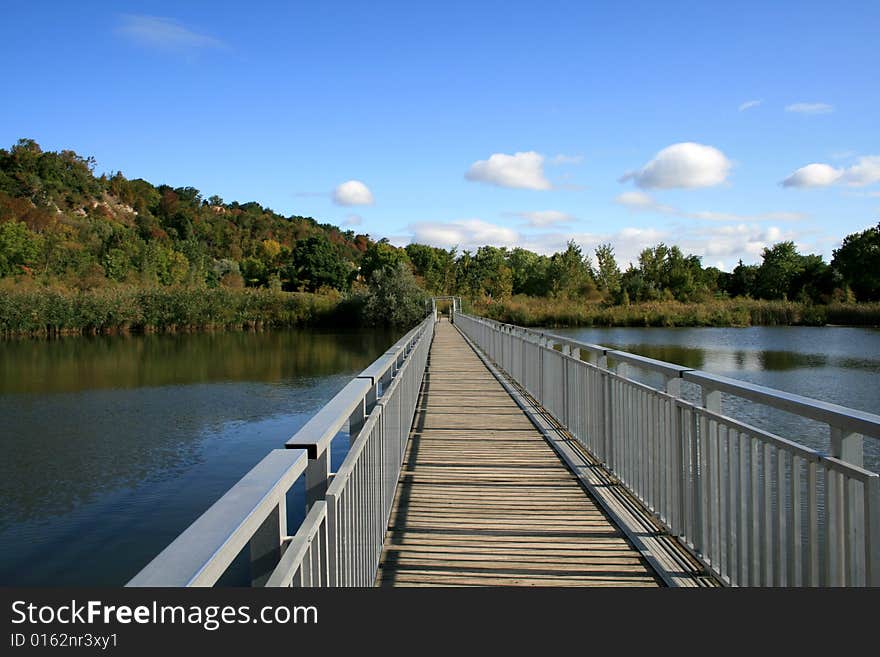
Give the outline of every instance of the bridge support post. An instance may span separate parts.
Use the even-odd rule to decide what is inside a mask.
[[[861,433],[847,432],[837,427],[832,426],[830,432],[830,455],[834,457],[863,468],[864,462],[863,437]]]
[[[667,519],[668,524],[673,529],[675,534],[680,536],[684,535],[684,519],[685,515],[684,502],[685,497],[683,488],[686,478],[682,466],[684,458],[683,451],[681,412],[676,399],[681,397],[681,377],[667,377],[665,384],[666,393],[674,398],[670,404],[670,429],[671,459],[668,489],[672,517]]]
[[[305,473],[306,497],[306,510],[308,511],[315,502],[324,498],[328,485],[330,470],[329,450],[325,450],[314,458],[309,458]]]
[[[281,544],[287,533],[286,520],[286,502],[284,496],[280,496],[278,504],[265,520],[254,534],[249,542],[252,586],[261,587],[265,585],[281,558]]]
[[[376,402],[377,398],[376,384],[373,384],[362,403],[359,404],[349,418],[349,438],[350,444],[353,444],[365,422],[366,417]]]

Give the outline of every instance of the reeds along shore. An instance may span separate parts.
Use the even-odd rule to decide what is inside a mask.
[[[354,327],[361,323],[360,301],[340,295],[274,291],[262,288],[178,288],[170,287],[138,288],[122,287],[84,291],[50,288],[0,289],[0,337],[108,334],[116,333],[270,329],[287,327],[336,326]],[[714,300],[697,303],[682,303],[674,301],[647,302],[613,306],[595,302],[518,296],[503,302],[479,301],[469,305],[469,310],[499,321],[526,326],[663,326],[667,327],[837,324],[859,326],[880,326],[880,303],[817,305],[786,301],[766,301],[743,298]]]
[[[827,325],[880,326],[880,303],[835,303],[824,305],[786,301],[770,301],[745,298],[718,299],[695,303],[685,303],[674,301],[643,302],[626,305],[609,305],[601,303],[579,303],[575,300],[552,299],[518,296],[503,302],[477,302],[471,307],[476,313],[502,322],[526,326],[567,327],[607,327],[616,326],[647,327],[750,326],[799,325],[818,326]]]
[[[120,288],[77,291],[58,289],[0,290],[0,337],[44,336],[109,333],[232,330],[328,325],[351,325],[350,305],[337,294],[333,295],[274,291],[266,289],[194,288]]]

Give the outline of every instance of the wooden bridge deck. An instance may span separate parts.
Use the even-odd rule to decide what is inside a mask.
[[[648,565],[589,496],[524,413],[452,325],[444,321],[437,324],[428,367],[386,537],[376,585],[389,586],[657,586],[660,582]]]

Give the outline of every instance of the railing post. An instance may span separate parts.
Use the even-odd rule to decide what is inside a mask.
[[[716,413],[721,413],[721,393],[716,390],[710,390],[703,387],[702,392],[702,404],[703,408]]]
[[[699,434],[692,437],[693,444],[692,448],[694,480],[694,516],[695,528],[694,545],[707,559],[710,539],[708,533],[712,520],[707,515],[709,508],[709,482],[706,476],[706,467],[708,463],[708,420],[705,416],[701,416],[699,426]],[[706,410],[717,413],[721,413],[721,392],[703,386],[701,391],[702,405]]]
[[[603,419],[602,425],[603,429],[603,439],[605,462],[606,466],[613,470],[614,466],[614,450],[613,439],[614,403],[612,398],[613,394],[613,381],[609,365],[607,354],[603,352],[598,359],[598,365],[603,373],[602,376],[603,384],[601,388],[602,396],[601,404]]]
[[[674,398],[670,403],[670,432],[669,451],[671,458],[670,470],[667,474],[671,481],[669,507],[671,512],[667,522],[676,535],[684,535],[684,485],[686,477],[682,465],[683,435],[680,408],[676,400],[681,397],[681,377],[667,377],[665,385],[666,393]]]
[[[286,520],[286,503],[284,495],[279,498],[279,503],[267,517],[254,534],[249,542],[252,586],[261,587],[265,585],[281,558],[281,544],[287,533]]]
[[[863,439],[862,434],[853,432],[847,432],[837,427],[831,426],[830,431],[830,456],[834,457],[860,467],[863,467],[864,460]]]
[[[353,444],[364,424],[368,411],[369,407],[370,411],[375,404],[377,399],[376,392],[376,384],[372,385],[363,401],[355,409],[349,418],[349,438],[350,444]]]
[[[880,477],[872,476],[866,482],[864,488],[864,513],[866,525],[865,530],[865,555],[866,567],[865,586],[880,587]]]
[[[328,587],[335,587],[339,586],[339,568],[338,564],[340,551],[339,548],[338,508],[336,495],[329,494],[326,496],[327,512],[327,552],[328,574]]]
[[[305,473],[306,497],[306,510],[308,511],[315,502],[324,498],[328,485],[328,480],[330,472],[330,468],[329,449],[325,449],[322,453],[314,457],[310,456]]]
[[[538,338],[538,382],[537,399],[544,406],[545,402],[543,395],[544,387],[544,349],[546,342],[545,338],[542,336]]]

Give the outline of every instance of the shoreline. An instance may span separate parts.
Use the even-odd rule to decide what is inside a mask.
[[[747,298],[715,299],[694,303],[671,301],[659,301],[636,303],[625,305],[609,305],[599,302],[579,303],[575,300],[548,299],[531,297],[515,297],[509,301],[473,304],[471,308],[475,313],[494,320],[527,327],[566,328],[656,327],[672,328],[713,327],[735,328],[757,326],[830,326],[880,328],[880,303],[846,303],[838,302],[822,305],[800,302],[759,300]]]

